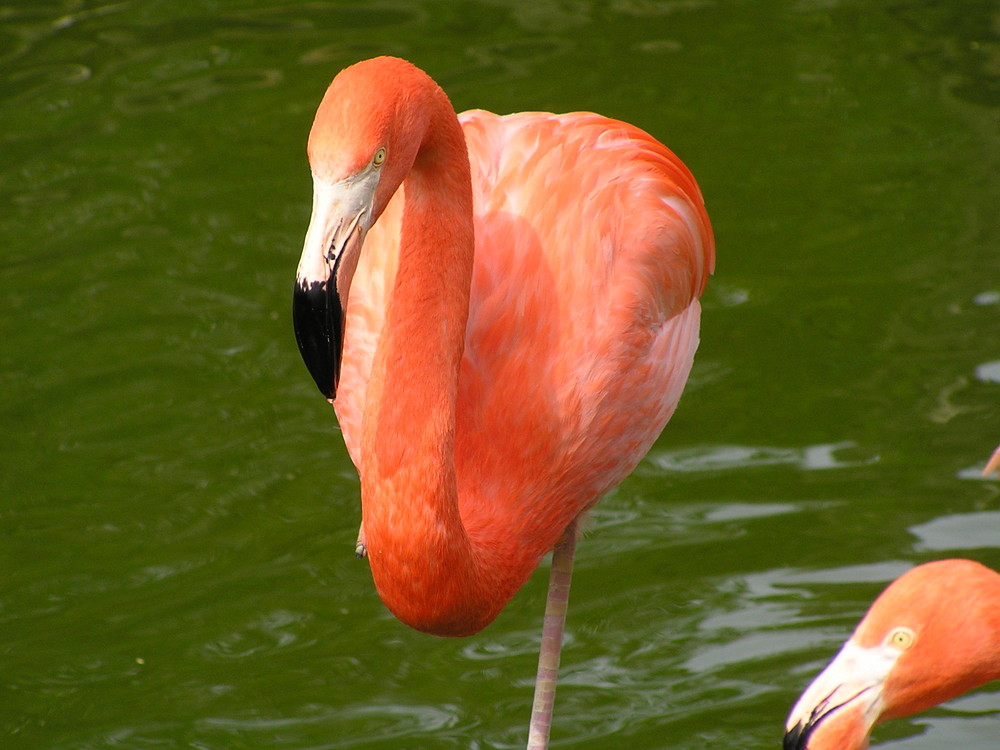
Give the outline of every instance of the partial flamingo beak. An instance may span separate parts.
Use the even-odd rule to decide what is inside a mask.
[[[784,750],[807,750],[812,747],[833,748],[840,750],[858,750],[867,747],[869,733],[883,711],[882,690],[885,681],[900,652],[888,646],[862,648],[849,641],[801,696],[788,717],[783,745]]]
[[[339,383],[344,337],[344,320],[349,291],[366,232],[370,226],[371,208],[376,181],[365,176],[328,184],[314,177],[314,195],[313,210],[297,272],[292,311],[296,338],[301,356],[320,391],[332,402]]]

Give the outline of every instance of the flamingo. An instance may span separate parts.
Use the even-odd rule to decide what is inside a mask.
[[[590,113],[496,115],[475,109],[457,116],[446,94],[426,73],[401,58],[382,57],[353,64],[335,76],[319,106],[307,143],[314,188],[312,213],[296,278],[292,313],[299,350],[320,391],[333,404],[349,454],[359,473],[362,506],[358,556],[367,556],[376,590],[386,606],[403,624],[441,636],[469,636],[490,624],[549,552],[553,552],[528,747],[547,747],[575,543],[582,515],[631,472],[650,447],[677,406],[697,348],[701,294],[714,267],[714,239],[699,188],[684,163],[654,138],[632,125]]]
[[[984,468],[981,474],[985,477],[993,473],[1000,473],[1000,445],[994,451]]]
[[[862,750],[868,747],[870,731],[880,722],[917,713],[1000,676],[1000,574],[971,560],[952,559],[932,562],[915,567],[890,584],[871,607],[843,648],[800,697],[787,719],[784,750]]]

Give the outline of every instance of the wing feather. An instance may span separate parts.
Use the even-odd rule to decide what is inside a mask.
[[[470,535],[489,540],[494,523],[538,546],[537,528],[561,528],[627,475],[651,446],[677,405],[697,348],[700,311],[698,299],[714,266],[714,239],[698,186],[682,162],[648,134],[631,125],[589,113],[523,113],[501,117],[477,109],[458,116],[465,130],[473,176],[476,248],[466,346],[460,378],[456,435],[456,468],[462,517]],[[341,382],[335,406],[349,453],[358,465],[361,419],[367,382],[395,273],[404,191],[400,189],[367,237],[350,295]],[[531,467],[554,466],[544,477]],[[548,550],[556,538],[540,543]]]
[[[527,113],[500,117],[481,111],[462,113],[473,172],[477,248],[465,360],[460,387],[457,433],[460,494],[477,499],[462,510],[470,534],[496,517],[524,519],[526,538],[530,528],[550,525],[536,514],[566,514],[567,522],[630,472],[656,439],[678,402],[695,353],[700,312],[697,300],[714,266],[714,242],[701,194],[688,169],[667,149],[636,127],[589,113],[562,115]],[[531,466],[556,466],[555,478],[529,475]],[[512,499],[503,491],[511,485],[530,488],[524,496]]]

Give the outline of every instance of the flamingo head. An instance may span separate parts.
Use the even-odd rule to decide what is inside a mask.
[[[862,750],[868,747],[870,731],[879,722],[917,713],[1000,676],[1000,574],[969,560],[943,560],[918,566],[897,579],[882,593],[837,655],[805,691],[791,711],[785,726],[784,750]]]
[[[383,57],[361,62],[341,71],[330,85],[318,109],[307,144],[314,185],[312,214],[298,268],[293,300],[293,321],[300,354],[321,392],[332,402],[338,385],[344,333],[344,315],[349,291],[365,236],[413,166],[428,124],[421,99],[440,90],[426,74],[404,60]]]

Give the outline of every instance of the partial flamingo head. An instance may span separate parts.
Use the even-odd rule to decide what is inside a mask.
[[[413,164],[429,124],[429,114],[433,108],[425,105],[427,100],[446,96],[426,73],[405,60],[391,57],[380,57],[357,63],[341,71],[330,84],[317,110],[309,136],[307,151],[313,175],[323,184],[332,185],[364,177],[375,166],[379,175],[373,198],[371,220],[377,219]]]
[[[862,750],[868,746],[871,729],[882,721],[916,713],[961,694],[1000,675],[1000,574],[970,560],[944,560],[917,566],[892,583],[877,599],[843,648],[801,696],[787,719],[784,750]]]
[[[426,100],[446,96],[422,70],[399,58],[383,57],[357,63],[341,71],[329,86],[315,116],[307,147],[314,181],[313,210],[298,269],[293,304],[293,319],[300,352],[320,391],[333,400],[339,378],[347,298],[365,236],[413,166],[430,125]]]

